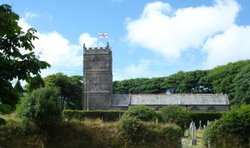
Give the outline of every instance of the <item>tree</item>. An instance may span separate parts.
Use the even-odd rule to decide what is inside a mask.
[[[58,88],[60,92],[60,96],[63,106],[67,109],[81,109],[82,88],[82,77],[80,76],[76,76],[68,77],[68,76],[61,73],[56,73],[58,74],[53,74],[48,76],[44,78],[45,86],[54,86]]]
[[[26,80],[30,78],[30,77],[39,73],[41,69],[44,69],[50,66],[47,62],[41,61],[36,57],[34,51],[33,53],[34,46],[32,43],[32,41],[38,38],[34,35],[36,30],[32,28],[28,29],[26,32],[22,30],[22,28],[18,25],[19,15],[12,11],[12,7],[6,4],[2,4],[4,5],[0,5],[0,64],[0,101],[3,103],[10,103],[13,107],[17,101],[17,99],[10,96],[13,96],[12,92],[13,88],[10,82],[14,79],[22,80]],[[21,52],[21,49],[25,51],[26,52]]]
[[[243,105],[238,108],[235,108],[226,113],[224,113],[220,119],[214,122],[206,128],[203,138],[205,143],[206,143],[209,139],[213,147],[243,147],[241,148],[249,147],[250,127],[250,105]]]
[[[242,69],[240,73],[239,72],[235,78],[234,78],[233,82],[235,87],[234,88],[232,92],[234,93],[233,95],[232,102],[234,105],[249,104],[250,104],[250,64]]]
[[[164,121],[164,122],[169,123],[174,123],[178,125],[184,129],[188,122],[189,122],[190,118],[187,112],[181,107],[177,105],[171,105],[161,108],[162,116],[162,117]]]
[[[36,124],[39,128],[47,130],[48,129],[50,129],[54,127],[60,123],[62,119],[62,111],[61,104],[59,100],[59,94],[58,90],[54,87],[43,87],[45,88],[40,88],[33,91],[24,98],[22,99],[21,104],[19,109],[21,118],[27,123],[31,122]]]
[[[45,86],[44,82],[40,74],[37,74],[37,75],[31,78],[29,78],[27,82],[28,82],[25,86],[26,91],[30,93],[31,92],[34,90]]]
[[[21,85],[20,81],[17,81],[17,82],[14,87],[15,90],[19,96],[23,96],[24,90],[22,86]]]

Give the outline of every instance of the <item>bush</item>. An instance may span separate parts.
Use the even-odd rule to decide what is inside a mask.
[[[138,119],[134,118],[128,118],[124,119],[121,123],[120,121],[120,126],[124,133],[125,137],[126,138],[134,142],[139,142],[144,139],[145,139],[145,131],[146,131],[143,125],[143,122]]]
[[[20,106],[20,115],[23,120],[27,123],[31,122],[37,125],[39,128],[44,129],[49,129],[54,127],[60,123],[62,118],[62,110],[59,98],[59,94],[57,89],[52,87],[43,87],[45,88],[40,88],[35,90],[24,98],[23,99]]]
[[[136,118],[127,118],[121,121],[120,123],[120,127],[122,132],[123,138],[126,142],[127,141],[131,148],[132,147],[180,147],[180,142],[182,134],[182,131],[180,127],[175,124],[156,124],[152,122],[144,122]]]
[[[209,140],[211,140],[212,144],[217,147],[247,147],[249,143],[250,131],[250,105],[244,105],[237,109],[234,109],[224,114],[223,115],[218,121],[212,123],[206,130],[203,138],[205,143]]]
[[[156,119],[157,115],[154,109],[151,108],[146,106],[138,105],[140,106],[133,106],[129,107],[129,109],[123,114],[122,118],[134,118],[138,119],[142,121],[154,121]]]
[[[117,110],[95,110],[91,111],[81,110],[64,110],[63,115],[64,113],[64,118],[73,119],[84,120],[85,118],[94,119],[99,118],[104,120],[105,121],[117,121],[121,117],[124,112],[125,111]]]
[[[0,114],[7,114],[11,113],[12,109],[12,107],[11,106],[6,104],[1,104],[0,102]]]
[[[174,123],[180,126],[184,131],[185,126],[187,125],[190,120],[189,114],[182,108],[180,106],[176,105],[170,105],[165,107],[164,107],[161,109],[163,121],[166,123]]]
[[[119,126],[123,134],[122,134],[125,140],[126,139],[131,147],[180,147],[179,141],[180,141],[182,133],[182,131],[180,127],[174,124],[168,125],[170,124],[158,124],[151,122],[147,122],[150,121],[154,121],[158,116],[156,115],[158,115],[152,108],[144,106],[132,106],[134,107],[130,107],[126,112],[125,111],[122,117],[119,121]]]
[[[182,136],[182,129],[178,126],[175,124],[170,124],[166,125],[166,126],[162,128],[161,133],[161,135],[164,139],[165,140],[169,143],[171,142],[180,140],[180,139]]]

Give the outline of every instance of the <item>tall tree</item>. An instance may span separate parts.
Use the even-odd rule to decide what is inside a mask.
[[[39,60],[33,51],[34,47],[32,43],[33,39],[34,40],[38,38],[33,34],[37,31],[35,29],[31,28],[24,32],[21,27],[18,25],[19,15],[12,11],[12,7],[6,4],[2,4],[4,5],[0,5],[0,101],[3,103],[10,103],[14,106],[18,99],[14,98],[12,92],[13,88],[10,82],[14,79],[22,80],[26,80],[30,78],[30,77],[39,73],[41,69],[44,69],[50,66],[47,62]],[[26,51],[21,53],[21,49]]]
[[[29,78],[27,82],[28,82],[25,86],[26,91],[29,93],[30,93],[34,90],[45,86],[44,82],[40,74],[37,74],[37,75],[31,78]]]
[[[58,88],[60,92],[60,96],[62,104],[63,104],[64,108],[69,109],[81,109],[82,90],[82,77],[80,76],[74,76],[68,77],[68,76],[61,73],[56,73],[58,74],[53,74],[48,76],[44,78],[45,86],[54,86]]]

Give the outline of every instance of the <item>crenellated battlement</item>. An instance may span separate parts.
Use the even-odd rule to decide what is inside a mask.
[[[100,48],[96,47],[91,47],[87,48],[84,43],[84,46],[83,44],[84,54],[110,54],[111,52],[111,47],[110,49],[109,44],[107,41],[107,46],[105,47],[98,47]]]

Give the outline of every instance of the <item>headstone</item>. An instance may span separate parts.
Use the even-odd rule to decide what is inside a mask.
[[[188,136],[192,135],[191,134],[193,124],[193,120],[190,124],[189,128],[188,129]]]
[[[199,122],[199,128],[197,129],[202,130],[202,128],[201,119]]]
[[[103,123],[103,118],[104,117],[100,118],[100,122]]]
[[[210,122],[208,119],[207,123],[207,127],[210,123]]]
[[[158,118],[156,118],[156,124],[158,124]]]
[[[208,148],[212,147],[211,146],[211,139],[209,137],[208,142]]]
[[[197,144],[196,133],[196,127],[194,123],[192,127],[192,133],[191,131],[192,135],[191,138],[190,145],[196,145]]]
[[[203,125],[203,130],[207,129],[206,128],[206,125]]]

